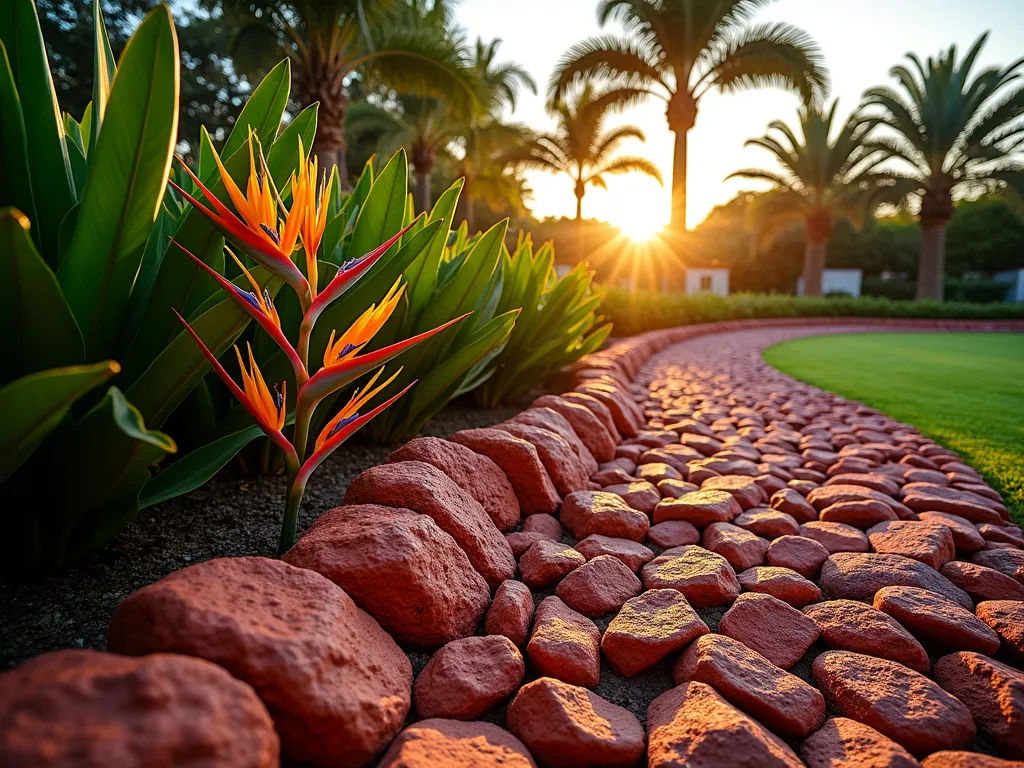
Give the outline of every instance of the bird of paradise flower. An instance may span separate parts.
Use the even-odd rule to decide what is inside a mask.
[[[296,292],[303,312],[297,347],[287,339],[270,293],[261,289],[248,269],[230,248],[226,248],[253,290],[242,289],[178,244],[174,243],[211,277],[249,314],[286,355],[295,375],[294,429],[290,439],[284,432],[288,410],[286,385],[268,386],[249,348],[247,362],[236,344],[235,348],[243,384],[238,385],[185,319],[175,313],[233,395],[240,401],[266,435],[284,451],[288,488],[278,552],[283,555],[294,543],[298,512],[310,474],[350,436],[405,394],[416,381],[365,413],[362,409],[398,376],[400,369],[379,384],[387,361],[466,318],[465,314],[433,329],[371,352],[362,352],[396,309],[405,287],[398,281],[379,304],[372,305],[341,335],[333,331],[320,368],[312,372],[309,363],[309,341],[317,319],[414,225],[409,225],[369,253],[342,265],[328,284],[318,292],[317,253],[324,230],[331,187],[324,174],[317,189],[317,160],[307,162],[301,138],[299,142],[300,169],[291,178],[291,207],[286,207],[269,173],[259,140],[249,133],[250,173],[244,194],[215,155],[220,178],[236,211],[215,197],[179,157],[179,162],[208,203],[209,207],[171,180],[170,184],[232,242],[273,275],[281,279]],[[309,429],[318,403],[376,368],[376,372],[324,427],[308,451]],[[301,271],[293,259],[300,243],[305,252],[306,272]]]

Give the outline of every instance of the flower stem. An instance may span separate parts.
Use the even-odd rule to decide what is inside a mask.
[[[305,481],[297,481],[297,467],[289,466],[288,470],[289,484],[285,514],[277,554],[282,557],[293,545],[295,541],[298,514],[305,488]]]

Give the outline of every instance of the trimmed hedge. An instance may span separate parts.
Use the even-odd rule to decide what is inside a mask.
[[[818,298],[760,294],[735,294],[725,297],[708,294],[689,296],[683,294],[609,289],[601,310],[614,324],[614,336],[623,337],[658,329],[701,323],[746,319],[790,317],[880,317],[940,319],[995,320],[1024,319],[1024,304],[978,304],[958,302],[898,301],[874,297],[828,297]]]
[[[1004,301],[1010,286],[1007,282],[988,280],[959,280],[947,278],[945,282],[944,294],[947,300],[953,302],[994,303]],[[915,283],[908,280],[885,280],[878,278],[863,278],[862,294],[866,296],[881,297],[897,300],[913,300],[915,293]]]

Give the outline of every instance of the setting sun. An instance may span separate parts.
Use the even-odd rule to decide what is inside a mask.
[[[627,216],[620,220],[612,222],[632,241],[640,243],[647,242],[662,231],[664,223],[652,216],[638,215],[634,213]]]

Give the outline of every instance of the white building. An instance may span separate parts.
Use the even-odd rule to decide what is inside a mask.
[[[1024,303],[1024,267],[1019,269],[1003,271],[995,274],[994,279],[1007,283],[1007,293],[1003,300],[1012,303]]]
[[[693,295],[701,293],[710,293],[721,296],[729,295],[729,269],[720,267],[695,267],[686,269],[685,284],[685,295]]]
[[[822,295],[827,295],[831,293],[841,293],[854,297],[861,296],[863,272],[859,269],[824,269],[822,277]],[[803,280],[802,275],[797,281],[797,295],[804,295]]]

